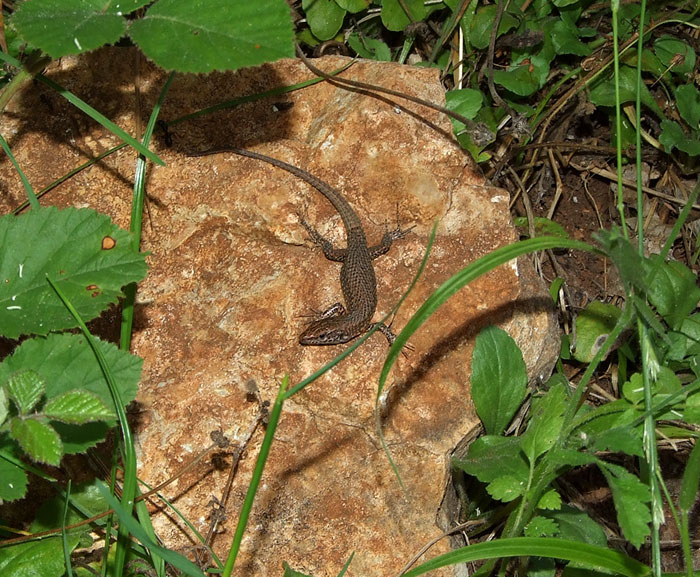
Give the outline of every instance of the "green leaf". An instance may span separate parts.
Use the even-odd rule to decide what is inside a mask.
[[[529,468],[520,448],[520,439],[513,437],[485,436],[476,440],[470,445],[467,455],[461,459],[453,459],[453,466],[477,478],[482,482],[488,484],[487,490],[492,496],[500,495],[496,498],[507,498],[512,495],[518,496],[525,487],[529,474]]]
[[[700,443],[696,443],[687,460],[682,480],[681,492],[679,499],[679,508],[687,513],[693,506],[695,502],[700,482]]]
[[[682,263],[677,261],[662,262],[660,255],[653,255],[649,260],[646,268],[649,273],[655,272],[653,281],[649,282],[647,295],[652,305],[656,307],[658,312],[674,330],[678,330],[684,321],[696,308],[700,299],[700,288],[696,285],[697,277],[691,270]]]
[[[668,332],[668,337],[671,345],[666,352],[666,360],[684,361],[687,357],[697,356],[700,352],[700,314],[696,314],[691,315],[682,322],[680,328],[676,331],[672,330]]]
[[[700,393],[696,393],[687,397],[683,414],[683,420],[690,424],[694,424],[696,425],[700,424]]]
[[[567,449],[554,449],[548,454],[548,458],[551,463],[560,466],[564,466],[568,467],[589,465],[596,462],[596,457],[590,453]]]
[[[0,503],[12,501],[23,498],[26,494],[26,490],[28,482],[26,471],[14,463],[21,461],[17,451],[17,447],[15,443],[11,441],[9,435],[4,434],[0,434]]]
[[[535,236],[553,236],[563,238],[568,238],[568,234],[564,228],[558,223],[550,219],[543,217],[535,217],[534,222]],[[529,235],[528,218],[526,217],[516,217],[514,220],[514,225],[520,229],[521,234],[525,235]]]
[[[553,489],[549,489],[542,496],[537,504],[537,508],[543,510],[556,510],[562,508],[562,503],[560,495]]]
[[[649,488],[635,476],[622,467],[605,462],[599,460],[599,465],[612,491],[618,522],[626,539],[636,548],[640,547],[650,532],[649,524],[651,520],[650,510],[647,504],[650,500]]]
[[[661,126],[662,131],[659,137],[659,142],[663,145],[666,152],[671,153],[674,147],[680,151],[692,156],[700,156],[700,141],[696,138],[688,138],[679,124],[673,121],[665,120],[661,120]]]
[[[62,577],[65,573],[65,567],[62,540],[60,536],[46,538],[39,540],[22,543],[7,547],[0,548],[0,573],[4,577],[30,577],[34,576],[49,577]],[[69,552],[78,544],[78,536],[68,536],[68,543]]]
[[[469,38],[470,44],[474,47],[482,50],[488,47],[492,30],[493,30],[497,9],[497,5],[486,5],[478,8],[471,23]],[[519,22],[513,15],[508,12],[503,12],[497,35],[500,36],[517,27]]]
[[[25,370],[20,370],[12,374],[8,380],[7,389],[10,397],[16,404],[21,415],[26,415],[34,409],[44,394],[45,390],[45,383],[39,374],[30,369]]]
[[[675,90],[676,102],[679,114],[688,124],[694,130],[700,129],[700,92],[694,85],[688,84],[680,86]]]
[[[525,64],[517,65],[508,70],[495,70],[493,75],[495,83],[502,86],[511,92],[519,96],[529,96],[540,88],[540,76],[538,73],[542,70],[538,67],[534,66],[534,56],[532,62]]]
[[[387,29],[391,31],[401,31],[412,22],[406,13],[399,0],[383,0],[382,4],[381,17],[382,22]],[[408,8],[415,22],[423,21],[428,13],[423,0],[403,0],[403,4]]]
[[[553,519],[542,516],[534,516],[526,526],[523,532],[524,537],[552,537],[559,534],[559,530],[557,524]]]
[[[146,272],[145,255],[133,251],[130,246],[129,234],[115,226],[107,216],[87,209],[43,207],[18,216],[6,215],[0,218],[0,236],[2,240],[4,256],[0,263],[0,325],[3,335],[13,338],[28,334],[47,334],[51,331],[75,327],[77,323],[45,279],[48,274],[56,282],[86,321],[96,317],[122,294],[121,286],[144,279]]]
[[[630,426],[622,426],[612,428],[602,432],[590,441],[590,451],[610,451],[634,456],[643,457],[642,430],[641,426],[634,428]]]
[[[109,509],[105,500],[97,487],[96,481],[94,480],[89,483],[74,485],[70,493],[70,506],[67,513],[66,522],[67,526],[102,513]],[[63,495],[58,495],[42,503],[31,525],[31,532],[41,532],[60,527],[62,523],[65,500]],[[91,530],[90,525],[72,529],[76,532],[80,533]],[[105,524],[105,519],[95,521],[99,524]]]
[[[559,528],[561,538],[597,545],[603,547],[607,545],[607,539],[604,530],[585,513],[574,507],[567,505],[563,505],[560,510],[540,512],[542,516],[550,518],[556,522]]]
[[[43,410],[43,414],[50,419],[65,423],[80,424],[101,420],[113,420],[117,416],[103,403],[101,399],[92,393],[82,390],[73,390],[65,393],[55,398],[47,403]]]
[[[337,4],[342,8],[347,11],[353,13],[359,12],[368,8],[372,0],[336,0]]]
[[[584,310],[579,313],[576,319],[576,332],[577,340],[573,358],[581,362],[589,363],[593,358],[605,341],[615,325],[621,313],[620,309],[613,305],[592,300]]]
[[[355,31],[348,37],[348,44],[360,57],[377,61],[391,61],[391,51],[387,44],[380,40],[366,36],[361,36]]]
[[[29,418],[13,417],[10,422],[10,432],[13,439],[17,441],[23,450],[35,461],[55,466],[59,465],[63,452],[61,440],[58,434],[50,425],[35,418]]]
[[[335,36],[342,26],[347,11],[341,7],[333,0],[302,0],[302,8],[306,14],[307,22],[314,35],[322,41],[329,40]]]
[[[288,5],[282,0],[259,0],[248,2],[224,0],[200,0],[185,2],[178,0],[159,0],[150,7],[145,17],[132,23],[128,34],[147,56],[162,68],[183,72],[204,73],[216,70],[233,70],[293,56],[293,28]]]
[[[633,286],[643,292],[645,288],[645,283],[646,279],[645,274],[646,269],[644,259],[637,253],[636,249],[629,240],[624,237],[618,228],[613,228],[610,230],[601,230],[594,234],[594,238],[598,241],[608,257],[612,260],[619,272],[621,279],[625,286],[626,292],[630,292]]]
[[[589,98],[595,105],[600,106],[614,107],[616,102],[615,93],[615,87],[613,79],[610,78],[606,79],[602,79],[593,86],[589,94]],[[621,66],[619,75],[620,97],[621,103],[635,102],[636,98],[637,77],[635,68],[628,66]],[[644,83],[641,83],[641,100],[643,104],[651,110],[661,119],[665,118],[663,112]]]
[[[563,415],[566,408],[567,397],[563,385],[556,385],[541,398],[534,398],[532,402],[531,418],[525,433],[521,438],[521,447],[533,467],[538,457],[550,449],[560,434],[563,423]]]
[[[556,53],[560,55],[565,54],[572,54],[578,56],[588,56],[591,51],[589,47],[579,40],[579,32],[576,26],[569,24],[562,20],[557,20],[553,25],[551,29],[551,37]]]
[[[8,416],[9,412],[9,400],[6,392],[4,388],[0,386],[0,427],[4,423]]]
[[[96,49],[106,44],[116,43],[124,33],[126,29],[125,15],[149,3],[149,0],[122,0],[118,2],[106,2],[102,0],[33,0],[29,2],[22,2],[12,18],[12,22],[24,39],[42,50],[55,59]]]
[[[495,479],[487,485],[486,490],[493,498],[505,502],[510,502],[521,496],[525,492],[526,488],[525,480],[509,475],[502,475]]]
[[[27,340],[15,349],[14,353],[0,364],[0,383],[16,371],[25,368],[30,368],[42,375],[46,383],[46,396],[49,401],[73,389],[82,389],[92,392],[108,407],[114,411],[114,404],[101,370],[92,350],[81,335],[63,334],[53,334],[47,337]],[[127,404],[135,398],[143,360],[124,351],[120,351],[115,345],[95,339],[112,371],[124,403]],[[115,421],[111,420],[107,423],[90,423],[82,425],[70,425],[55,423],[55,427],[62,436],[66,453],[80,452],[102,440]]]
[[[513,339],[503,330],[494,325],[486,328],[477,336],[472,361],[471,396],[478,414],[488,435],[501,434],[510,422],[526,396],[527,378],[526,367],[520,350]]]
[[[446,107],[451,111],[456,112],[473,121],[479,111],[483,106],[483,95],[480,91],[472,89],[454,89],[445,93]],[[464,130],[465,125],[455,119],[451,119],[454,126],[455,130]]]
[[[670,67],[673,74],[680,75],[692,74],[695,70],[696,55],[692,47],[688,44],[673,36],[665,35],[654,41],[654,50],[656,54],[665,67]]]

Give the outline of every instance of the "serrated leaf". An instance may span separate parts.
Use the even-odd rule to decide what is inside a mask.
[[[651,516],[648,504],[650,500],[649,488],[645,485],[635,476],[622,467],[605,462],[599,460],[599,465],[612,491],[618,522],[626,539],[636,548],[640,547],[650,532],[649,524],[651,520]]]
[[[486,327],[477,337],[472,360],[471,394],[477,413],[489,435],[500,434],[511,421],[526,395],[527,377],[526,367],[520,350],[513,339],[503,330],[494,326]]]
[[[87,390],[99,397],[106,406],[115,411],[113,401],[101,370],[90,347],[81,335],[61,334],[53,334],[45,338],[28,339],[15,349],[14,353],[0,364],[0,382],[4,381],[12,373],[23,368],[31,368],[41,374],[46,380],[46,398],[50,400],[76,388]],[[135,398],[143,360],[118,349],[115,345],[95,339],[111,370],[121,394],[122,401],[127,404]],[[75,425],[55,423],[55,428],[61,435],[66,453],[81,452],[102,440],[114,421]]]
[[[508,475],[503,475],[498,477],[488,484],[486,488],[487,492],[495,499],[505,502],[509,502],[519,497],[525,492],[526,484],[524,480]]]
[[[11,375],[8,381],[7,388],[10,397],[15,403],[21,415],[26,415],[34,409],[41,399],[45,391],[45,382],[37,372],[30,369],[16,371]]]
[[[73,390],[65,393],[53,399],[47,403],[42,411],[44,415],[50,419],[71,424],[81,424],[89,422],[102,420],[104,421],[116,419],[115,413],[109,409],[105,403],[98,397],[94,394],[83,390]]]
[[[402,5],[402,3],[408,8],[414,22],[422,21],[427,15],[427,10],[424,4],[423,0],[405,0],[401,3],[399,0],[382,0],[381,18],[382,22],[387,29],[391,31],[403,31],[411,22]]]
[[[115,226],[107,216],[88,209],[42,207],[18,216],[6,215],[0,218],[0,237],[3,247],[0,263],[0,329],[5,336],[13,338],[28,334],[46,335],[51,331],[76,327],[76,322],[46,280],[47,274],[60,287],[85,321],[95,318],[122,294],[121,286],[144,279],[146,272],[145,256],[130,249],[129,234]]]
[[[15,417],[10,420],[10,432],[13,439],[18,442],[23,451],[34,461],[51,465],[58,466],[63,454],[63,448],[59,435],[50,425],[35,418],[25,418]]]
[[[587,363],[591,361],[600,349],[617,322],[622,311],[613,305],[596,301],[591,301],[584,310],[579,313],[576,319],[576,331],[577,338],[574,358],[581,362]]]
[[[559,529],[557,524],[553,519],[542,516],[534,516],[524,529],[524,537],[551,537],[559,535]]]
[[[608,451],[643,457],[642,427],[620,426],[602,432],[596,436],[591,440],[590,447],[590,451]]]
[[[248,2],[232,2],[228,0],[200,0],[185,2],[178,0],[162,0],[152,5],[144,18],[134,21],[129,28],[129,35],[147,56],[163,69],[195,73],[206,73],[215,70],[233,70],[293,56],[293,28],[288,5],[282,0],[259,0]]]
[[[553,519],[557,524],[559,528],[561,538],[601,546],[607,546],[607,538],[604,529],[590,518],[585,512],[568,505],[563,505],[561,509],[556,511],[547,511],[540,513],[545,517]]]
[[[347,11],[341,7],[333,0],[302,0],[302,7],[306,15],[307,21],[315,37],[323,41],[329,40],[335,36],[342,26]]]
[[[77,54],[95,49],[106,44],[116,43],[124,33],[126,29],[125,15],[149,3],[149,0],[122,0],[118,2],[104,2],[104,0],[33,0],[29,2],[22,2],[12,18],[12,22],[24,39],[42,50],[55,59],[72,54]]]
[[[554,449],[548,454],[548,458],[552,464],[569,467],[589,465],[596,462],[596,457],[589,453],[577,451],[569,449]]]
[[[567,397],[563,385],[559,384],[553,387],[541,398],[533,398],[531,416],[527,429],[521,440],[521,447],[533,466],[538,457],[551,448],[558,437],[563,424],[563,414],[566,408]]]
[[[541,510],[556,510],[561,508],[562,506],[561,496],[554,489],[550,489],[544,493],[537,504],[537,508]]]
[[[28,482],[27,475],[25,471],[17,464],[20,460],[15,443],[11,441],[8,434],[2,434],[0,437],[0,503],[12,501],[25,497]]]
[[[528,480],[529,468],[526,460],[520,449],[520,439],[515,437],[484,436],[476,440],[470,445],[466,457],[459,459],[453,459],[453,466],[458,468],[486,483],[490,482],[505,474],[520,480]]]

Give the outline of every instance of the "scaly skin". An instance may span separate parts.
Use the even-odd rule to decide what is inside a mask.
[[[399,228],[385,233],[380,244],[373,247],[368,246],[363,227],[356,212],[339,192],[317,177],[293,165],[259,153],[232,147],[192,154],[198,156],[229,152],[262,161],[287,171],[308,183],[326,197],[340,215],[346,229],[347,249],[336,249],[303,219],[302,223],[314,241],[321,247],[328,260],[342,262],[340,281],[346,307],[339,303],[334,304],[304,330],[299,339],[301,345],[335,345],[348,342],[373,327],[371,320],[377,307],[376,279],[372,260],[388,251],[393,241],[404,236],[407,232]],[[378,328],[392,341],[391,331],[383,324],[377,322]]]

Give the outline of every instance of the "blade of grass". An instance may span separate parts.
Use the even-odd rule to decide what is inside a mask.
[[[160,157],[140,143],[121,128],[91,106],[54,81],[40,74],[36,76],[37,80],[45,84],[54,90],[69,102],[101,125],[106,128],[116,136],[153,162],[161,166],[165,166],[165,162]]]
[[[133,510],[136,487],[136,456],[131,432],[126,415],[120,392],[116,385],[112,372],[94,338],[77,311],[56,283],[47,275],[47,281],[76,321],[101,368],[114,403],[119,423],[121,428],[124,453],[124,476],[121,501],[123,505],[123,510],[130,516]],[[116,575],[122,575],[126,556],[129,546],[129,533],[125,523],[120,522],[118,534],[119,536],[115,555],[113,568]]]
[[[131,246],[135,251],[139,251],[142,231],[142,224],[146,182],[146,160],[143,155],[139,155],[135,172],[134,183],[134,193],[132,199],[130,224],[131,240]],[[120,349],[128,351],[130,348],[132,333],[135,297],[136,293],[136,283],[132,283],[125,287],[125,298],[123,303],[120,339]],[[143,136],[143,146],[147,148],[151,140],[156,123],[169,89],[175,77],[175,73],[171,73],[163,86],[158,99],[152,111]]]
[[[113,147],[93,158],[73,169],[48,185],[36,193],[36,198],[39,199],[44,195],[72,177],[87,168],[98,162],[104,158],[121,149],[129,145],[122,143]],[[29,206],[29,202],[26,201],[13,210],[13,214],[17,214]]]
[[[18,173],[26,192],[28,199],[28,203],[35,209],[39,208],[39,203],[37,198],[29,181],[16,160],[6,140],[0,135],[0,145],[9,158]]]
[[[122,526],[145,546],[151,550],[155,551],[170,564],[179,570],[191,577],[204,577],[204,573],[193,563],[183,556],[174,551],[165,548],[160,546],[156,543],[151,541],[146,533],[143,529],[131,515],[114,497],[107,486],[98,480],[97,486],[100,492],[107,502],[110,508],[114,509],[120,520],[120,529]],[[114,575],[122,575],[123,573],[114,571]]]
[[[390,371],[399,354],[410,338],[427,319],[445,302],[459,290],[477,278],[501,265],[530,252],[556,248],[576,249],[591,252],[600,252],[594,246],[576,240],[557,237],[536,237],[502,247],[478,259],[454,275],[434,291],[406,324],[403,330],[399,333],[388,354],[380,374],[378,393],[378,398],[383,390]],[[381,429],[380,434],[383,445],[399,481],[402,485],[401,479],[381,435]]]
[[[61,530],[62,546],[67,577],[73,577],[70,555],[70,549],[68,543],[66,527],[66,523],[71,491],[72,481],[69,477],[64,500],[64,506],[62,516]]]
[[[402,577],[414,577],[442,567],[485,559],[497,559],[508,557],[534,556],[566,560],[584,564],[588,567],[592,566],[602,571],[631,577],[648,577],[651,573],[647,566],[620,552],[586,543],[555,538],[508,538],[471,545],[439,556],[403,574]]]
[[[239,519],[223,572],[221,577],[230,577],[233,570],[254,501],[270,451],[285,399],[285,393],[289,377],[285,375],[270,413],[266,431],[240,513]]]
[[[322,77],[318,77],[288,86],[282,86],[266,91],[240,97],[211,106],[169,121],[167,122],[166,126],[170,127],[186,121],[195,119],[217,111],[236,107],[242,104],[255,101],[305,88],[324,81]],[[356,61],[352,60],[342,67],[333,72],[332,74],[338,74],[348,68]]]

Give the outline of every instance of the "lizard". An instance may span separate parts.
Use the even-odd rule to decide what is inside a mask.
[[[364,229],[358,215],[341,193],[319,178],[296,166],[258,152],[232,147],[192,153],[191,156],[204,156],[223,153],[234,153],[238,155],[259,160],[289,172],[313,187],[327,199],[339,214],[344,225],[346,234],[346,249],[337,249],[303,218],[299,219],[313,241],[320,246],[327,259],[341,263],[340,282],[345,304],[337,302],[320,314],[318,318],[309,324],[299,337],[300,345],[335,345],[345,343],[376,326],[386,337],[390,344],[396,338],[386,324],[370,322],[377,308],[377,282],[372,260],[388,252],[393,241],[404,237],[411,229],[402,229],[397,225],[397,229],[385,231],[380,244],[373,246],[368,245]]]

